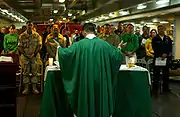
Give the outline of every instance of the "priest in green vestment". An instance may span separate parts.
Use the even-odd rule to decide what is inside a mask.
[[[74,114],[78,117],[110,117],[113,113],[114,109],[115,91],[117,85],[116,82],[118,76],[119,70],[122,60],[122,54],[120,48],[124,44],[120,43],[118,48],[111,45],[107,42],[95,36],[95,27],[93,23],[88,23],[83,25],[83,33],[86,38],[72,45],[71,44],[70,48],[64,48],[58,47],[58,58],[62,74],[62,78],[66,95],[67,95],[69,106],[70,104]]]

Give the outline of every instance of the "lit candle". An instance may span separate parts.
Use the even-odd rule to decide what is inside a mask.
[[[133,57],[130,58],[130,63],[135,63],[135,58]]]
[[[53,58],[49,58],[49,66],[52,66],[53,64]]]

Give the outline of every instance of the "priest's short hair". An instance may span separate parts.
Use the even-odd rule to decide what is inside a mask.
[[[85,31],[88,33],[94,33],[95,31],[95,25],[92,23],[85,23],[82,28],[84,32]]]

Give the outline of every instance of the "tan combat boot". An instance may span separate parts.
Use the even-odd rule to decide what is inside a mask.
[[[39,94],[39,91],[37,89],[36,84],[32,84],[33,89],[33,93],[37,95]]]

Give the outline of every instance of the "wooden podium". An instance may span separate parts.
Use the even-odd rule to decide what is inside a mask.
[[[19,60],[17,55],[2,55],[5,56],[11,56],[13,59],[13,63],[9,62],[0,62],[0,117],[16,117],[16,72],[18,71],[19,67]]]

